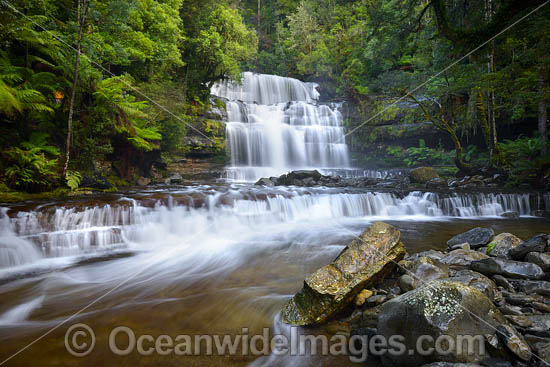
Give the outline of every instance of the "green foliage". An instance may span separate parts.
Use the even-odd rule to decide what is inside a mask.
[[[8,115],[12,115],[26,111],[41,113],[53,113],[53,108],[48,105],[47,100],[43,92],[52,90],[51,84],[57,79],[54,74],[46,72],[40,72],[36,73],[27,68],[12,65],[5,52],[0,52],[0,112]]]
[[[55,168],[57,164],[57,158],[51,158],[58,156],[59,152],[55,147],[47,145],[47,139],[48,135],[44,133],[35,133],[31,135],[30,140],[22,143],[20,147],[15,147],[11,148],[4,153],[7,164],[7,168],[5,172],[5,176],[11,188],[22,189],[32,191],[40,190],[51,187],[55,180]]]
[[[548,155],[541,157],[540,152],[542,148],[542,139],[538,136],[529,138],[521,135],[517,140],[506,140],[498,145],[504,162],[511,175],[512,182],[520,183],[525,182],[532,183],[542,175],[543,181],[549,178],[548,173],[543,171],[550,166],[550,156]],[[547,148],[550,152],[550,143]]]
[[[69,188],[73,191],[77,189],[80,185],[81,180],[82,176],[79,172],[75,171],[67,171],[66,176],[66,183]]]
[[[418,147],[409,147],[407,150],[400,147],[392,146],[387,147],[386,153],[391,156],[400,160],[409,167],[428,165],[448,165],[453,163],[454,151],[446,151],[441,148],[437,149],[427,147],[424,140],[420,138]]]
[[[123,134],[136,149],[148,152],[159,148],[157,141],[163,139],[157,127],[151,124],[149,120],[149,116],[144,112],[148,105],[146,101],[137,101],[135,97],[126,91],[131,86],[132,80],[126,76],[114,77],[105,79],[98,83],[97,90],[93,93],[97,103],[97,109],[111,116],[116,121],[115,130],[119,133]]]
[[[240,64],[256,56],[258,41],[255,32],[246,27],[239,12],[224,1],[202,0],[188,0],[182,14],[183,23],[192,25],[188,30],[184,44],[184,54],[190,56],[185,69],[185,82],[190,92],[195,93],[200,97],[205,100],[213,83],[221,79],[230,79],[239,80],[241,72]]]

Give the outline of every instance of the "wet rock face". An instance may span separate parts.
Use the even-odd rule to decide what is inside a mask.
[[[545,275],[544,271],[538,266],[534,264],[516,261],[500,259],[498,258],[489,258],[482,260],[472,262],[471,267],[472,270],[476,271],[488,276],[499,275],[511,278],[522,279],[542,279]]]
[[[404,294],[384,304],[378,319],[377,330],[379,334],[388,338],[393,335],[402,335],[405,339],[406,350],[416,350],[416,343],[419,337],[426,335],[432,336],[434,340],[443,335],[447,335],[457,340],[458,336],[467,335],[479,335],[479,343],[485,343],[483,335],[495,335],[497,326],[504,325],[509,326],[512,333],[511,337],[522,351],[530,348],[493,304],[491,300],[477,289],[465,285],[461,283],[445,280],[439,280],[425,286]],[[395,355],[385,354],[382,360],[386,366],[395,366],[412,367],[434,362],[465,363],[477,363],[488,357],[484,348],[474,348],[473,353],[455,350],[451,353],[446,355],[440,355],[435,352],[429,355],[411,354]]]
[[[495,234],[494,230],[489,228],[484,228],[478,227],[453,237],[447,243],[447,247],[451,248],[456,245],[466,243],[470,244],[471,248],[479,248],[484,246],[488,244],[494,236]]]
[[[434,179],[439,178],[439,176],[435,169],[434,169],[430,167],[421,167],[413,169],[409,173],[409,177],[412,183],[414,183],[425,184]]]
[[[366,231],[348,245],[335,261],[328,265],[319,269],[305,279],[303,288],[292,298],[282,311],[282,318],[285,323],[304,326],[319,324],[326,322],[351,303],[362,289],[378,284],[381,280],[393,270],[396,265],[404,256],[406,252],[400,237],[400,232],[393,226],[380,222],[375,222]]]

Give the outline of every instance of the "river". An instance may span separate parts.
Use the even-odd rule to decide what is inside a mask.
[[[362,232],[369,223],[382,219],[398,227],[409,252],[443,248],[450,237],[476,226],[490,226],[497,232],[511,232],[524,239],[540,232],[548,232],[550,220],[530,217],[532,209],[550,209],[550,194],[497,192],[459,193],[410,192],[403,195],[385,191],[333,188],[261,187],[248,182],[265,174],[276,174],[290,169],[315,167],[325,171],[350,167],[347,146],[341,143],[343,128],[337,105],[316,105],[315,86],[291,80],[248,75],[250,86],[241,88],[218,86],[231,99],[228,133],[233,160],[225,180],[188,186],[160,186],[58,201],[22,203],[3,207],[0,214],[0,360],[11,366],[45,365],[50,366],[145,365],[182,366],[350,366],[349,357],[291,356],[189,356],[153,354],[145,357],[136,352],[123,357],[113,353],[109,346],[109,334],[118,326],[130,327],[136,335],[213,335],[260,334],[265,327],[273,333],[288,333],[288,328],[281,324],[277,315],[284,304],[301,287],[305,276],[333,259],[354,236]],[[95,331],[95,349],[87,357],[77,358],[67,351],[64,340],[68,326],[83,322]],[[520,212],[521,219],[504,219],[498,215],[509,210]],[[265,97],[250,96],[251,89]],[[316,334],[316,330],[301,331]]]

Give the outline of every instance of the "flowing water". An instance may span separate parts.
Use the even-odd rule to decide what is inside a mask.
[[[533,209],[550,209],[550,194],[522,193],[434,193],[412,192],[402,196],[394,193],[352,189],[279,187],[267,188],[232,181],[249,181],[299,168],[314,168],[345,176],[389,177],[404,174],[400,171],[382,172],[350,169],[339,105],[319,105],[316,85],[282,77],[244,73],[242,85],[226,82],[213,87],[213,93],[228,100],[227,133],[232,162],[228,170],[229,183],[188,187],[150,189],[120,194],[99,195],[84,199],[29,203],[0,208],[0,363],[9,366],[139,366],[159,365],[166,366],[350,366],[349,357],[283,356],[268,355],[260,357],[237,355],[210,356],[158,355],[143,356],[135,352],[123,357],[113,354],[109,347],[109,332],[120,325],[131,328],[137,337],[146,334],[155,336],[261,334],[263,328],[286,335],[290,330],[280,322],[278,315],[281,308],[302,285],[305,276],[334,259],[344,246],[373,221],[384,220],[396,225],[402,232],[403,240],[410,252],[444,247],[450,237],[476,226],[491,226],[498,232],[511,232],[525,239],[539,232],[548,232],[550,220],[528,217]],[[73,357],[65,348],[65,332],[74,323],[84,323],[94,330],[97,339],[94,350],[84,358]],[[502,212],[511,210],[520,213],[521,219],[510,220],[499,217]],[[301,333],[325,332],[302,328]]]
[[[317,85],[274,75],[264,75],[245,72],[241,84],[227,82],[215,85],[212,89],[212,94],[227,99],[228,121],[226,125],[226,132],[232,163],[227,172],[227,178],[234,181],[255,181],[261,177],[278,176],[290,170],[315,168],[320,169],[340,169],[349,167],[349,157],[344,135],[343,120],[339,104],[317,104],[319,94],[316,90]]]
[[[0,215],[0,340],[3,360],[84,307],[83,312],[5,364],[26,367],[42,360],[41,365],[115,365],[256,366],[315,366],[321,364],[349,366],[348,357],[274,357],[158,356],[143,357],[135,353],[122,357],[114,356],[108,348],[110,330],[118,326],[128,326],[138,334],[166,335],[238,334],[246,327],[251,335],[260,333],[267,326],[274,332],[286,332],[277,315],[282,306],[300,287],[306,275],[334,258],[351,239],[375,219],[389,221],[402,230],[404,241],[411,252],[433,248],[443,248],[448,237],[478,225],[490,225],[498,232],[510,231],[524,238],[548,229],[549,221],[528,217],[530,211],[547,205],[549,196],[503,193],[444,194],[413,192],[401,198],[392,193],[320,188],[263,188],[250,185],[221,185],[135,192],[71,201],[29,204],[4,209]],[[97,340],[95,350],[85,358],[72,357],[65,349],[63,339],[68,326],[81,321],[94,329]],[[498,218],[500,212],[514,210],[524,215],[519,221]]]

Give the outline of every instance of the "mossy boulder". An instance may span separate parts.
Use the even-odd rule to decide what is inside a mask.
[[[361,290],[372,287],[378,284],[393,270],[396,265],[405,255],[406,251],[401,239],[399,230],[388,224],[380,222],[375,222],[363,233],[356,239],[352,241],[332,263],[319,269],[305,279],[303,287],[289,302],[282,311],[282,319],[285,323],[302,326],[320,324],[325,323],[341,311],[352,302]]]
[[[509,323],[488,297],[477,289],[458,282],[439,280],[402,295],[384,304],[379,317],[377,327],[378,333],[388,339],[396,334],[402,336],[405,350],[414,352],[398,354],[386,353],[382,360],[384,365],[405,367],[420,366],[424,364],[436,362],[463,363],[477,363],[488,357],[487,352],[489,348],[484,348],[488,336],[492,338],[501,338],[510,351],[527,362],[531,357],[531,352],[529,346],[522,337]],[[454,349],[449,347],[446,353],[439,354],[437,349],[431,354],[419,353],[416,347],[419,337],[429,335],[435,340],[444,336],[456,342]],[[468,342],[461,343],[463,350],[458,349],[458,339],[463,336],[473,336],[476,343],[470,351],[467,350]],[[503,324],[508,332],[504,335],[496,331]],[[510,341],[515,341],[513,346]]]
[[[430,181],[436,178],[439,178],[439,176],[435,169],[431,167],[420,167],[414,169],[409,172],[409,177],[412,183],[425,184]]]

